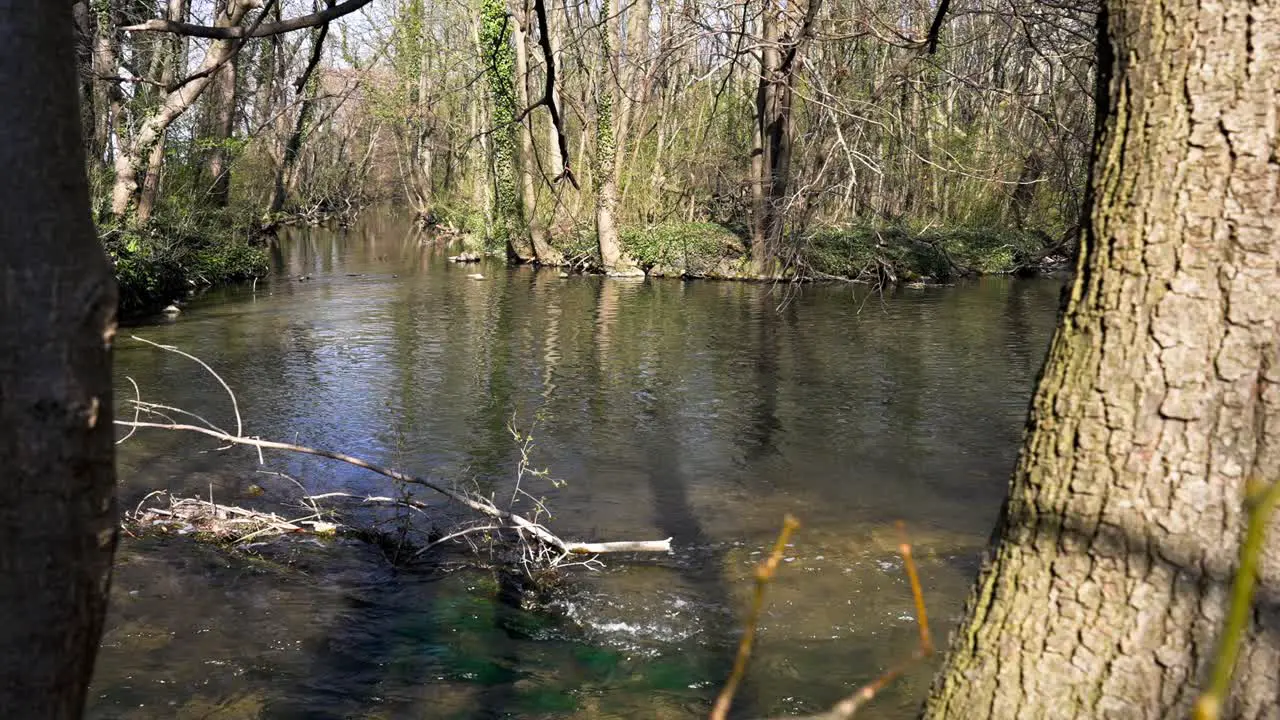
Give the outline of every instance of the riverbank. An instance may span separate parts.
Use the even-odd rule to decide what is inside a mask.
[[[134,317],[158,310],[202,290],[235,282],[246,281],[265,276],[270,268],[265,249],[256,241],[252,224],[240,221],[229,212],[215,212],[179,219],[157,218],[138,228],[99,227],[99,237],[115,271],[119,294],[119,310],[122,317]]]
[[[622,227],[619,237],[627,253],[649,277],[739,280],[836,280],[886,283],[943,282],[970,276],[1034,273],[1064,267],[1072,251],[1065,243],[1040,230],[1019,230],[960,227],[915,229],[902,225],[856,225],[822,228],[807,233],[785,247],[777,276],[763,277],[753,268],[747,240],[742,233],[716,223],[667,223],[649,226]],[[594,234],[584,231],[560,240],[559,248],[574,271],[599,273],[601,266]],[[481,250],[472,225],[434,224],[449,237],[461,236],[469,248]],[[495,255],[505,252],[500,248],[485,248]]]
[[[1042,232],[964,228],[913,230],[903,226],[858,226],[826,228],[807,233],[787,248],[781,260],[781,276],[787,279],[893,282],[946,281],[965,276],[1008,274],[1031,271],[1066,260],[1054,240]],[[722,226],[708,223],[683,223],[624,229],[621,237],[628,251],[649,275],[661,277],[695,277],[755,280],[763,279],[752,268],[749,251],[741,236]]]
[[[964,228],[912,230],[904,226],[860,225],[811,231],[790,246],[781,263],[780,277],[790,280],[835,280],[885,283],[910,282],[946,282],[960,277],[1034,272],[1061,267],[1070,252],[1044,232]],[[258,222],[224,210],[176,219],[156,218],[139,229],[100,228],[100,238],[114,266],[120,294],[120,314],[126,318],[153,312],[205,289],[266,276],[270,269]],[[753,268],[744,236],[727,227],[712,223],[670,223],[622,228],[621,239],[626,251],[649,277],[764,280]],[[594,234],[583,232],[564,239],[560,248],[575,271],[596,272],[600,266]],[[432,226],[473,246],[474,232],[452,230],[453,224],[440,223]]]

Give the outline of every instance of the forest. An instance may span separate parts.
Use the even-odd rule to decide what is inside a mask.
[[[241,0],[148,2],[97,0],[74,4],[84,136],[96,216],[117,268],[127,309],[166,302],[185,283],[213,284],[261,274],[260,237],[289,223],[349,222],[368,207],[391,204],[440,236],[463,236],[473,250],[504,254],[513,261],[626,274],[705,277],[918,280],[1031,269],[1070,255],[1078,227],[1093,126],[1094,6],[1088,2],[975,2],[948,11],[948,3],[812,0],[807,4],[638,0],[625,4],[546,0],[436,3],[420,0],[333,3]]]
[[[977,0],[841,5],[821,0],[502,5],[380,0],[168,2],[0,0],[0,484],[0,716],[38,720],[195,717],[682,718],[938,719],[1265,718],[1280,716],[1280,544],[1275,533],[1280,468],[1280,2]],[[175,312],[140,313],[184,296]]]

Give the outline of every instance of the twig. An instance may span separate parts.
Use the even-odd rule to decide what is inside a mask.
[[[1245,537],[1240,547],[1238,567],[1233,580],[1230,606],[1211,672],[1209,686],[1197,699],[1193,712],[1193,720],[1217,720],[1230,691],[1231,680],[1239,649],[1253,610],[1253,599],[1259,561],[1264,545],[1267,524],[1280,498],[1280,481],[1267,484],[1252,480],[1247,489],[1244,503],[1247,514]]]
[[[734,696],[746,672],[764,600],[767,585],[774,577],[788,541],[793,532],[800,527],[800,522],[793,516],[787,513],[783,520],[783,524],[771,553],[758,567],[755,574],[755,592],[733,668],[729,678],[717,699],[710,716],[711,720],[724,720],[731,705]]]
[[[175,347],[163,345],[137,336],[132,334],[131,338],[162,350],[172,352],[192,360],[200,365],[219,382],[229,395],[236,420],[236,436],[243,435],[243,427],[236,397],[229,385],[223,380],[221,376],[202,360],[195,356],[180,350]]]
[[[919,575],[913,558],[911,546],[903,522],[897,521],[896,526],[900,535],[899,551],[902,557],[905,571],[909,580],[916,609],[920,636],[920,644],[909,658],[893,667],[838,703],[828,712],[810,717],[809,720],[849,720],[864,706],[876,697],[878,693],[918,662],[932,655],[934,651]]]

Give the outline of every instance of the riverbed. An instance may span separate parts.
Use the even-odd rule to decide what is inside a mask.
[[[526,478],[524,488],[552,511],[546,523],[563,536],[589,540],[674,539],[668,557],[607,557],[605,569],[571,568],[551,605],[523,608],[500,600],[501,584],[492,572],[451,563],[393,562],[385,548],[351,540],[275,540],[256,557],[181,538],[123,538],[88,714],[90,718],[702,718],[730,669],[753,577],[786,512],[803,522],[770,589],[753,664],[735,705],[741,718],[814,711],[827,707],[913,652],[917,632],[915,610],[897,551],[896,520],[904,521],[915,549],[935,634],[943,638],[958,618],[1018,451],[1028,400],[1054,324],[1061,283],[1050,279],[982,278],[945,287],[875,289],[856,285],[565,278],[556,270],[448,263],[445,249],[392,217],[375,217],[350,230],[301,230],[273,247],[273,277],[195,298],[179,316],[122,328],[116,359],[116,397],[132,397],[131,377],[146,399],[194,411],[225,428],[236,424],[226,393],[197,363],[129,339],[133,335],[178,347],[210,364],[235,391],[247,434],[333,449],[509,497],[522,452],[508,427],[533,435],[529,461],[548,476]],[[143,430],[118,448],[122,504],[127,509],[153,489],[222,501],[285,511],[302,492],[395,493],[385,478],[318,459],[232,448],[193,436]],[[925,663],[877,698],[875,718],[911,718],[927,690],[932,666]]]

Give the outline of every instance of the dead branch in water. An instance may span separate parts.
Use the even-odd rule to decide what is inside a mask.
[[[135,336],[134,339],[162,350],[173,352],[197,362],[217,380],[231,397],[237,423],[237,432],[233,435],[192,412],[135,399],[130,402],[136,411],[162,417],[166,422],[115,420],[115,425],[130,428],[129,438],[138,429],[154,429],[201,434],[231,444],[253,447],[259,449],[259,461],[263,462],[261,450],[268,449],[316,456],[345,463],[386,477],[398,483],[425,487],[485,517],[495,529],[515,530],[524,566],[553,567],[561,565],[567,557],[626,552],[669,552],[671,539],[593,543],[562,539],[543,525],[496,505],[491,499],[447,487],[439,482],[380,465],[350,454],[292,443],[273,441],[244,435],[237,402],[229,385],[204,362],[171,346],[161,345]],[[366,502],[389,502],[425,510],[429,506],[409,498],[371,498],[361,498]],[[168,416],[165,412],[176,412],[205,424],[197,425],[179,422]],[[308,496],[309,500],[340,495],[336,493],[323,496]]]
[[[317,510],[298,518],[286,518],[274,513],[269,513],[218,503],[200,498],[180,498],[158,490],[146,496],[133,511],[125,514],[126,527],[144,531],[158,528],[175,529],[180,533],[195,532],[234,544],[239,544],[264,537],[273,537],[290,533],[309,533],[319,535],[333,535],[339,528],[338,524],[321,520],[322,514]]]

